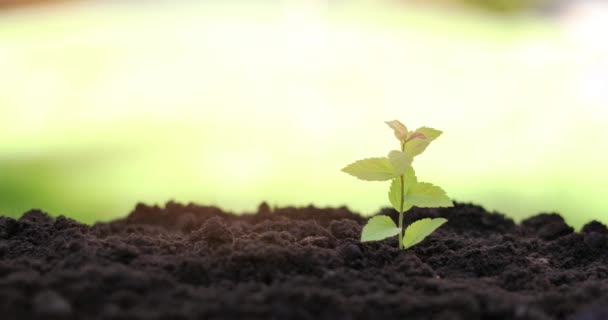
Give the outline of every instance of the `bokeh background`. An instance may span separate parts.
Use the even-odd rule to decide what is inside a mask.
[[[419,179],[441,185],[456,201],[476,203],[519,219],[541,212],[559,212],[576,227],[594,218],[608,223],[607,177],[608,71],[608,43],[602,36],[608,28],[608,6],[602,1],[445,0],[441,1],[354,1],[340,0],[238,1],[0,1],[0,215],[17,216],[32,207],[91,223],[123,216],[139,201],[161,204],[171,199],[218,206],[236,212],[253,212],[262,200],[274,205],[345,206],[368,215],[387,205],[387,184],[357,181],[339,170],[348,163],[364,157],[382,155],[399,144],[383,121],[399,119],[411,127],[432,126],[445,132],[415,163]]]

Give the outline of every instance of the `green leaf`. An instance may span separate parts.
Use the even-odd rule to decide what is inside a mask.
[[[391,203],[394,209],[401,213],[400,209],[402,196],[401,182],[401,178],[397,177],[392,180],[388,195],[390,203]]]
[[[343,168],[342,171],[362,180],[371,181],[384,181],[389,180],[397,176],[393,167],[393,166],[387,157],[380,158],[369,158],[357,161]]]
[[[422,135],[424,137],[416,137],[410,140],[405,143],[405,150],[413,157],[418,155],[422,153],[427,147],[430,143],[442,134],[442,132],[438,130],[432,128],[426,127],[421,127],[415,131],[408,134],[408,138],[406,140],[415,135],[418,136]]]
[[[409,188],[417,183],[417,179],[413,167],[410,166],[403,174],[404,178],[404,186],[405,192],[402,192],[401,185],[401,178],[397,177],[392,180],[388,195],[389,196],[389,200],[395,210],[399,212],[403,212],[407,211],[412,208],[412,205],[404,201],[403,206],[403,211],[400,211],[401,201],[403,194],[406,194]]]
[[[400,230],[389,216],[381,215],[380,216],[376,216],[368,220],[367,224],[363,227],[361,237],[361,242],[382,240],[389,237],[394,236],[399,234]]]
[[[397,139],[404,142],[408,134],[408,130],[404,124],[397,120],[392,120],[394,121],[386,121],[385,123],[394,130],[394,134]]]
[[[405,199],[406,202],[414,206],[425,208],[426,207],[449,207],[454,206],[452,202],[446,194],[444,190],[439,187],[430,183],[422,182],[421,183],[417,183],[408,189]]]
[[[398,151],[393,149],[388,155],[389,160],[393,167],[396,175],[402,175],[407,169],[411,167],[413,159],[407,152]]]
[[[441,218],[437,218],[433,219],[429,218],[425,218],[414,222],[407,227],[404,234],[403,241],[404,249],[407,249],[419,243],[432,233],[438,228],[442,225],[447,222],[447,219]]]
[[[404,173],[404,182],[405,194],[407,194],[409,189],[411,188],[418,183],[417,180],[413,167],[409,167]]]

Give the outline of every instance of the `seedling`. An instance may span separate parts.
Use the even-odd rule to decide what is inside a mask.
[[[453,203],[441,188],[430,183],[418,181],[412,166],[414,158],[423,152],[431,142],[441,135],[441,131],[423,126],[412,132],[408,131],[405,125],[397,120],[385,122],[394,130],[394,134],[400,143],[400,150],[393,150],[389,152],[387,157],[381,157],[369,158],[357,161],[345,167],[342,171],[362,180],[371,181],[391,181],[388,197],[391,204],[399,213],[398,227],[390,217],[383,215],[376,216],[370,219],[362,229],[361,242],[380,240],[394,236],[398,236],[399,248],[407,249],[419,243],[448,220],[441,218],[427,218],[416,221],[408,226],[403,235],[403,214],[414,206],[423,208],[438,207],[452,207]]]

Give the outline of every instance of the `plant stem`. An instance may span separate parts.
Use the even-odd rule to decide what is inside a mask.
[[[399,232],[398,239],[398,243],[399,249],[403,249],[403,227],[404,199],[405,195],[404,188],[404,175],[403,173],[400,177],[400,188],[401,192],[400,203],[399,213],[398,226],[400,230]],[[401,142],[401,151],[403,152],[405,149],[405,142]]]
[[[403,235],[403,216],[404,196],[405,196],[403,191],[404,189],[404,178],[402,174],[400,177],[401,194],[402,193],[401,197],[399,214],[399,218],[398,223],[400,231],[399,230],[398,244],[400,249],[403,249],[403,241],[402,243]]]

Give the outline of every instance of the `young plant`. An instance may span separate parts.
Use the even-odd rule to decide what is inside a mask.
[[[441,188],[430,183],[418,181],[412,166],[413,159],[423,152],[431,142],[441,135],[441,131],[426,127],[422,127],[412,132],[408,131],[405,125],[397,120],[385,122],[394,130],[394,134],[400,143],[400,150],[393,150],[389,152],[387,157],[381,157],[369,158],[357,161],[345,167],[342,171],[362,180],[371,181],[391,181],[388,197],[391,204],[399,213],[398,227],[389,216],[382,215],[376,216],[370,219],[362,230],[361,242],[381,240],[393,236],[398,236],[399,248],[407,249],[419,243],[448,220],[441,218],[430,219],[432,218],[421,219],[410,224],[403,235],[403,214],[414,206],[423,208],[438,207],[452,207],[453,203]]]

